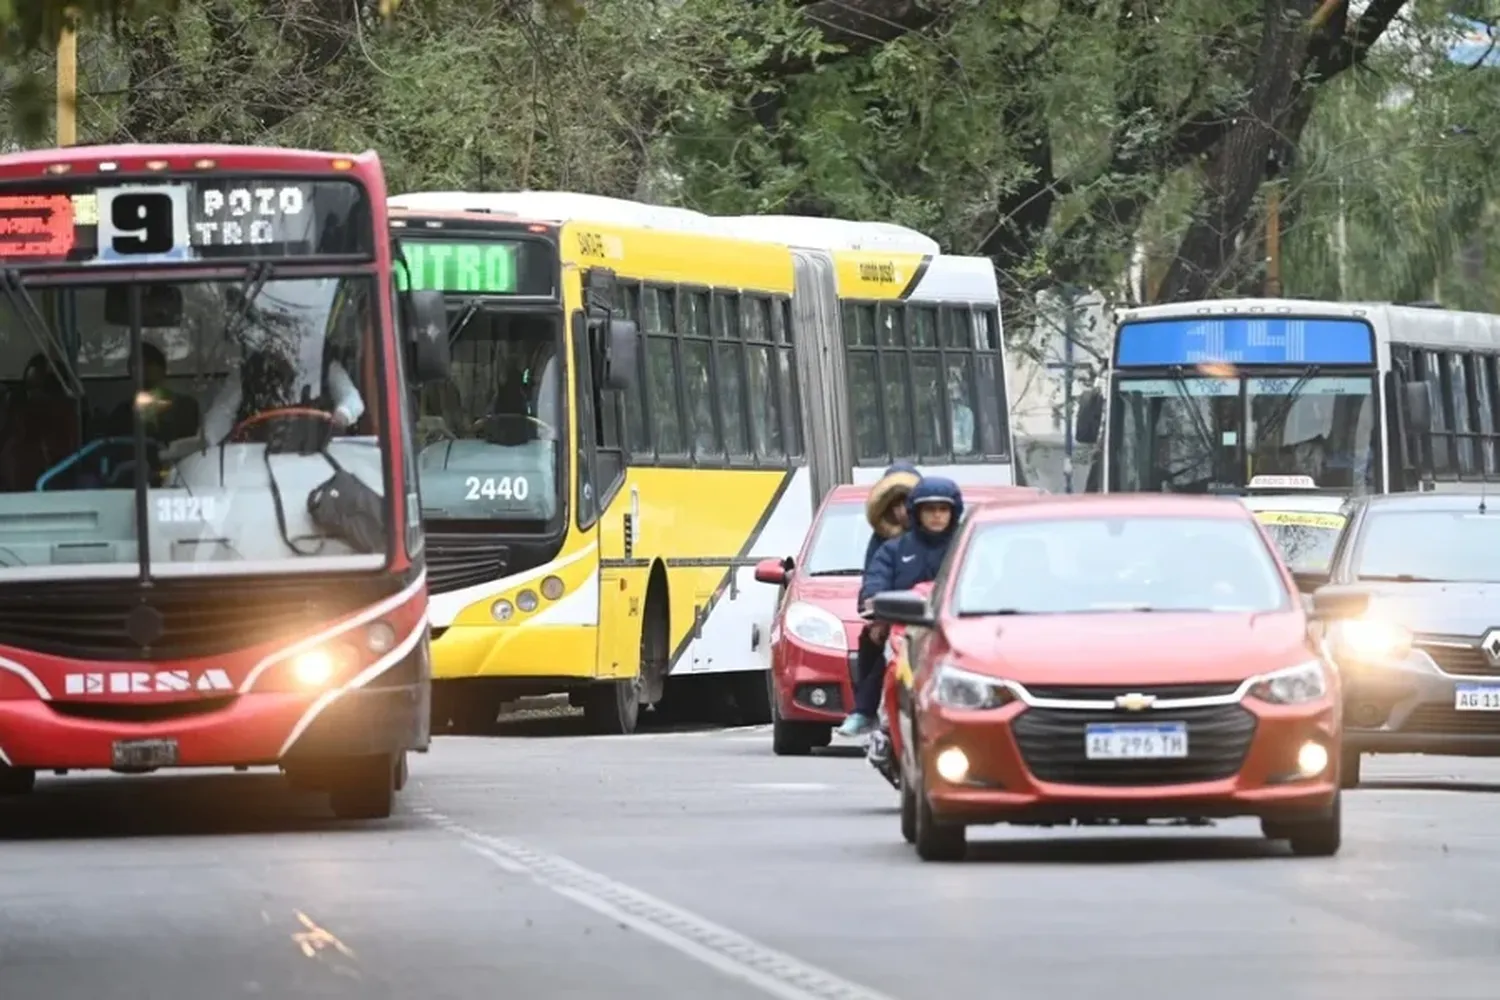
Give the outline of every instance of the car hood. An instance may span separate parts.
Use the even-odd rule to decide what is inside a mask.
[[[1299,610],[1260,614],[1236,613],[1112,613],[1066,615],[1002,616],[949,622],[946,634],[958,665],[1024,683],[1098,685],[1121,683],[1164,684],[1231,682],[1307,660],[1314,655],[1308,646],[1305,615]]]
[[[857,576],[800,577],[794,588],[793,599],[810,603],[830,612],[845,622],[861,622],[857,609],[861,577]]]
[[[1357,585],[1371,594],[1370,607],[1366,617],[1377,618],[1401,625],[1417,633],[1462,636],[1478,638],[1491,628],[1500,627],[1500,584],[1440,583],[1363,583]]]

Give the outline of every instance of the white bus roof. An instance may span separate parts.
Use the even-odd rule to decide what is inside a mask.
[[[579,219],[641,228],[688,232],[812,249],[833,250],[880,250],[938,255],[942,250],[935,240],[915,230],[891,223],[794,216],[714,216],[688,209],[647,204],[626,199],[571,192],[543,191],[496,192],[414,192],[388,198],[390,208],[422,211],[487,213],[529,220],[561,223]]]
[[[1293,316],[1308,318],[1345,318],[1364,319],[1372,325],[1378,341],[1440,350],[1457,348],[1490,349],[1500,348],[1500,315],[1378,302],[1341,302],[1321,300],[1243,298],[1174,303],[1117,310],[1115,319],[1116,324],[1135,321],[1240,315]]]

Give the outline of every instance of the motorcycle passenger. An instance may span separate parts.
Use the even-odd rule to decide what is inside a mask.
[[[859,599],[862,607],[879,592],[910,589],[918,584],[933,581],[945,557],[963,510],[962,493],[956,483],[947,478],[927,476],[917,481],[906,502],[912,530],[883,544],[877,551],[863,578]],[[862,734],[874,728],[874,711],[868,716],[861,714],[851,718],[839,731],[841,735]],[[876,690],[878,712],[878,686]]]
[[[920,473],[910,462],[898,461],[889,466],[871,490],[866,502],[866,516],[873,530],[865,553],[863,571],[867,574],[878,550],[882,545],[904,533],[910,524],[906,502],[911,490],[920,480]],[[884,644],[889,628],[883,623],[870,622],[861,630],[857,648],[853,712],[844,720],[838,731],[841,736],[856,737],[868,731],[878,710],[884,673]]]

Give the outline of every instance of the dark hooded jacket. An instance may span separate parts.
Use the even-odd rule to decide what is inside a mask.
[[[873,528],[867,547],[863,568],[867,573],[876,552],[882,544],[902,534],[903,527],[886,516],[893,500],[898,496],[904,497],[920,480],[921,476],[914,464],[904,461],[897,461],[887,468],[871,490],[866,502],[867,519]]]
[[[883,544],[876,552],[863,577],[859,598],[860,605],[879,592],[910,589],[919,583],[934,580],[963,513],[963,499],[958,485],[950,479],[939,477],[923,477],[906,498],[911,527],[906,533]],[[921,527],[916,508],[922,502],[935,499],[947,499],[953,507],[953,516],[946,531],[936,535],[928,532]]]

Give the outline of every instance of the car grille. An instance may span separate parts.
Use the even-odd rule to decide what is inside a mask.
[[[489,582],[506,574],[510,560],[510,546],[481,536],[455,535],[428,533],[426,537],[426,557],[429,591],[438,595]]]
[[[1412,712],[1398,730],[1404,734],[1438,735],[1484,737],[1500,737],[1500,713],[1480,711],[1459,711],[1448,705],[1422,705]]]
[[[1483,651],[1477,645],[1466,647],[1458,647],[1443,645],[1427,645],[1419,639],[1416,643],[1417,647],[1433,659],[1440,669],[1451,674],[1500,674],[1500,669],[1491,665]]]
[[[410,582],[390,575],[328,577],[300,575],[257,580],[159,580],[146,587],[135,583],[18,585],[0,589],[0,644],[58,656],[105,661],[182,659],[218,655],[268,642],[280,636],[294,636],[389,597]],[[150,629],[131,628],[144,618],[152,623]]]
[[[1028,708],[1011,725],[1028,770],[1039,780],[1067,784],[1107,786],[1156,786],[1220,780],[1238,772],[1256,730],[1256,716],[1237,704],[1142,713]],[[1085,753],[1085,725],[1092,723],[1124,723],[1135,721],[1181,721],[1187,723],[1189,756],[1181,759],[1108,761],[1088,760]]]
[[[1119,696],[1136,693],[1154,697],[1160,700],[1221,697],[1233,694],[1241,685],[1236,682],[1212,684],[1189,684],[1136,686],[1122,685],[1096,686],[1066,685],[1026,686],[1027,692],[1037,698],[1063,700],[1094,701],[1112,701]]]

